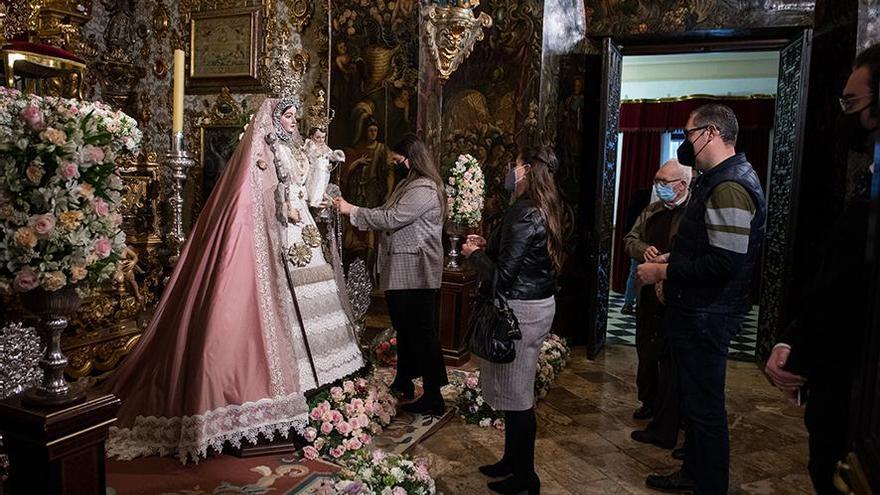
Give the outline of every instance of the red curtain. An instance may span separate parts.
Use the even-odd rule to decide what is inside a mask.
[[[662,131],[650,130],[623,131],[619,186],[618,195],[618,203],[616,215],[612,275],[612,289],[620,294],[624,292],[630,265],[630,259],[624,251],[623,237],[627,234],[627,214],[630,206],[638,191],[651,188],[653,184],[653,179],[660,165],[661,139]]]
[[[685,126],[691,112],[699,106],[709,103],[719,103],[729,106],[736,114],[740,130],[759,129],[772,129],[774,122],[775,98],[730,99],[720,98],[715,99],[707,98],[695,98],[679,101],[667,102],[625,103],[621,105],[621,110],[619,127],[622,132],[629,131],[655,130],[662,131],[681,129]]]

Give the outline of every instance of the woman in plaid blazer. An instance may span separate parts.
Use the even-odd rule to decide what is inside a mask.
[[[446,213],[447,202],[442,179],[424,144],[414,134],[408,134],[392,148],[391,155],[399,174],[405,176],[382,207],[365,208],[352,205],[340,197],[335,201],[342,214],[349,215],[352,226],[365,230],[379,231],[378,255],[379,285],[384,290],[392,324],[397,333],[398,345],[397,375],[391,386],[393,392],[405,400],[414,398],[413,378],[423,377],[424,393],[420,399],[399,408],[409,412],[442,415],[446,408],[439,389],[448,382],[438,335],[436,308],[442,273],[443,252],[441,235]]]

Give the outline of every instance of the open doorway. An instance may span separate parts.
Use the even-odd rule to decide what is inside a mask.
[[[654,175],[663,163],[676,157],[677,148],[684,138],[682,126],[692,110],[705,103],[714,102],[730,106],[737,115],[740,127],[736,149],[744,152],[760,177],[766,194],[773,134],[775,99],[778,81],[779,54],[778,50],[623,56],[621,76],[621,99],[614,195],[613,225],[607,335],[609,344],[634,345],[635,339],[637,292],[632,274],[638,261],[626,256],[623,239],[643,209],[650,203],[658,200],[652,190]],[[760,271],[756,271],[752,291],[753,309],[744,322],[743,330],[730,344],[730,358],[754,362],[758,328]]]

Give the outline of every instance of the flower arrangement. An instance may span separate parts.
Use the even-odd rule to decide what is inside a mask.
[[[493,409],[484,399],[479,384],[479,371],[469,372],[453,371],[452,384],[456,391],[456,399],[455,403],[461,417],[469,424],[477,424],[483,427],[492,426],[499,429],[504,429],[503,414]],[[550,334],[542,344],[538,359],[535,382],[535,394],[537,400],[546,397],[549,390],[569,361],[571,352],[566,340],[554,334]]]
[[[24,94],[14,89],[0,88],[0,260],[0,292],[27,292],[40,287],[50,292],[75,283],[79,288],[100,283],[113,275],[125,247],[125,236],[121,229],[122,217],[117,211],[123,187],[121,179],[115,172],[117,158],[136,155],[142,135],[132,118],[101,103]]]
[[[309,425],[301,432],[306,441],[311,443],[303,449],[304,456],[309,459],[323,457],[333,460],[345,460],[372,442],[372,437],[390,423],[395,413],[396,402],[380,379],[374,376],[370,378],[359,378],[343,381],[342,385],[333,387],[313,397],[310,402]]]
[[[435,481],[430,475],[426,461],[422,459],[413,460],[406,455],[389,455],[380,450],[370,452],[359,452],[343,463],[343,467],[334,481],[325,481],[313,490],[314,495],[432,495],[436,493]]]
[[[477,424],[483,427],[493,426],[498,429],[504,429],[503,413],[495,410],[483,399],[482,391],[479,386],[479,371],[472,372],[459,372],[453,375],[452,383],[457,392],[455,404],[461,417],[469,424]]]
[[[477,227],[481,220],[484,203],[485,185],[485,178],[479,163],[474,157],[468,154],[458,155],[457,161],[449,168],[446,190],[448,198],[448,218],[454,224],[466,227]]]
[[[535,382],[535,390],[536,398],[541,399],[545,397],[561,371],[564,369],[568,362],[571,352],[566,340],[554,334],[550,334],[542,344],[539,356]]]
[[[372,348],[374,359],[374,363],[378,365],[391,366],[396,366],[397,362],[397,342],[396,333],[393,328],[389,328],[377,335],[373,341]]]

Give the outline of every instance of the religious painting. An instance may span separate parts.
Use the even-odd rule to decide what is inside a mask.
[[[585,116],[585,90],[586,76],[583,56],[577,55],[563,56],[560,62],[559,81],[559,107],[557,113],[557,157],[559,161],[559,167],[557,175],[557,186],[563,200],[568,203],[577,203],[580,195],[580,173],[579,168],[584,164],[584,141],[583,137]]]
[[[330,124],[329,145],[345,151],[346,161],[338,172],[339,185],[344,196],[354,204],[370,207],[380,206],[395,187],[396,181],[388,147],[407,133],[416,131],[416,90],[418,79],[418,56],[419,4],[413,0],[394,2],[365,3],[358,0],[333,0],[332,5],[331,32],[330,105],[338,116]],[[369,269],[374,262],[376,241],[372,233],[360,231],[345,225],[343,254],[347,263],[359,257],[367,260]]]
[[[219,90],[222,86],[240,90],[258,90],[260,86],[258,75],[261,39],[260,30],[260,8],[251,7],[242,9],[202,12],[192,14],[190,29],[190,47],[189,88],[195,92],[206,92]]]
[[[481,4],[481,9],[493,18],[493,26],[485,30],[486,39],[476,44],[473,52],[449,79],[443,90],[441,166],[448,167],[462,153],[471,154],[482,164],[486,181],[486,191],[483,228],[488,231],[500,218],[509,197],[502,186],[507,164],[514,161],[520,145],[534,144],[539,135],[537,113],[541,65],[542,4],[533,0],[518,2],[507,0],[493,0]]]

